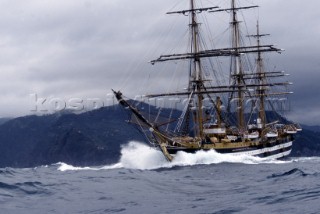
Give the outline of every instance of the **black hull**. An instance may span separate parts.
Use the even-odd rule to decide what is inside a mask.
[[[258,146],[251,146],[239,148],[235,147],[236,148],[220,149],[213,149],[217,152],[223,154],[231,154],[240,155],[242,154],[247,155],[251,155],[263,158],[270,157],[281,158],[290,154],[292,147],[292,140],[285,141],[281,140],[283,141],[276,141],[272,143],[262,144]],[[196,153],[196,152],[201,150],[206,151],[213,150],[211,149],[192,149],[181,147],[177,147],[167,146],[166,148],[168,152],[168,153],[173,155],[177,153],[177,152]]]

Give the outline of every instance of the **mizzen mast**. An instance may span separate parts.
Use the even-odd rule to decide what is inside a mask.
[[[266,79],[266,72],[264,71],[264,67],[262,55],[262,52],[260,51],[261,47],[261,37],[268,36],[271,34],[260,34],[259,21],[257,21],[257,25],[256,26],[257,30],[257,34],[255,35],[249,35],[257,39],[257,46],[258,52],[256,62],[257,68],[256,72],[259,86],[258,90],[259,100],[259,117],[261,121],[262,127],[263,128],[264,128],[267,122],[266,120],[265,105],[265,92],[266,90],[265,85],[267,84]]]

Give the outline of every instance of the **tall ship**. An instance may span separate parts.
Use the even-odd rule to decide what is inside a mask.
[[[188,51],[184,53],[177,53],[162,55],[158,58],[151,61],[152,65],[169,61],[188,63],[184,71],[187,81],[183,90],[154,94],[146,94],[144,98],[180,98],[184,100],[180,109],[164,110],[158,107],[158,112],[151,115],[151,111],[144,112],[135,101],[125,97],[121,91],[112,90],[120,105],[132,114],[131,122],[139,126],[149,142],[160,150],[168,161],[172,161],[178,152],[194,153],[201,150],[205,151],[214,150],[219,153],[226,153],[236,155],[251,155],[266,158],[278,159],[290,155],[295,134],[301,130],[300,126],[285,119],[278,107],[277,101],[282,103],[290,93],[287,88],[291,83],[284,80],[287,75],[284,71],[268,70],[265,65],[264,54],[268,52],[281,53],[283,50],[271,45],[262,44],[262,38],[269,34],[261,34],[258,20],[255,24],[253,34],[243,36],[241,29],[243,21],[239,19],[240,14],[257,7],[252,5],[240,6],[239,0],[231,0],[226,9],[218,6],[202,7],[199,0],[188,0],[189,8],[184,10],[172,11],[166,14],[184,15],[189,18],[188,34],[189,33]],[[229,32],[230,44],[224,48],[208,48],[202,36],[203,30],[209,30],[201,25],[206,22],[200,18],[212,18],[215,13],[229,13]],[[227,80],[221,81],[218,74],[219,65],[215,64],[217,57],[228,64],[228,70],[224,75]],[[246,39],[252,43],[245,43]],[[249,60],[252,66],[247,65]]]

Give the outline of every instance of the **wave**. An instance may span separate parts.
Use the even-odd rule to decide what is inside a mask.
[[[301,163],[309,162],[316,163],[320,163],[320,157],[295,157],[291,158],[291,161],[296,162],[303,162]]]
[[[0,182],[0,190],[2,191],[0,194],[0,196],[14,197],[12,195],[13,192],[21,193],[29,195],[40,194],[50,194],[50,191],[40,182],[34,181],[36,182],[31,182],[27,181],[29,182],[16,183],[10,184],[11,183]]]
[[[293,169],[283,173],[273,174],[267,178],[277,178],[282,177],[295,176],[295,175],[304,177],[308,175],[311,175],[304,172],[304,171],[298,168],[295,168]]]
[[[15,171],[11,168],[2,168],[4,169],[0,169],[0,175],[6,175],[4,176],[13,175],[15,174]]]
[[[226,163],[258,164],[275,164],[288,163],[288,161],[273,160],[246,155],[220,154],[213,150],[207,151],[199,151],[193,154],[189,153],[182,152],[178,152],[172,162],[168,162],[160,151],[155,148],[149,146],[138,142],[129,142],[128,144],[122,147],[120,160],[118,163],[111,165],[99,167],[77,167],[63,163],[58,163],[58,170],[62,171],[75,170],[103,170],[124,168],[131,169],[150,170],[162,168],[170,168],[178,166],[185,166],[204,165]]]
[[[54,165],[58,166],[58,170],[61,171],[71,171],[88,170],[99,170],[116,169],[123,168],[121,164],[119,163],[113,165],[98,167],[79,167],[70,165],[62,162],[59,162],[55,164]]]

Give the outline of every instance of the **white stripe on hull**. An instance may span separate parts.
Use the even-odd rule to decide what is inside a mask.
[[[244,155],[257,156],[264,153],[271,152],[287,148],[292,146],[293,141],[291,141],[289,142],[271,147],[260,149],[253,150],[249,151],[237,152],[229,153],[225,153],[223,154],[228,154],[236,156],[239,155]],[[291,148],[290,150],[282,152],[272,155],[267,156],[261,158],[268,159],[277,159],[282,158],[289,155],[291,152]],[[170,155],[175,156],[175,154],[172,154]]]
[[[284,152],[269,156],[265,157],[265,159],[277,159],[282,158],[289,155],[291,153],[291,149],[288,151]]]
[[[267,152],[271,152],[282,149],[292,146],[292,141],[284,144],[277,145],[272,147],[260,149],[248,151],[240,152],[231,153],[229,154],[236,155],[251,155],[253,156],[265,153]],[[278,155],[277,153],[276,155],[274,155],[270,156],[270,157]],[[286,151],[290,154],[291,150],[290,151]],[[278,153],[281,154],[282,154],[282,153]],[[286,152],[282,152],[284,153]]]

